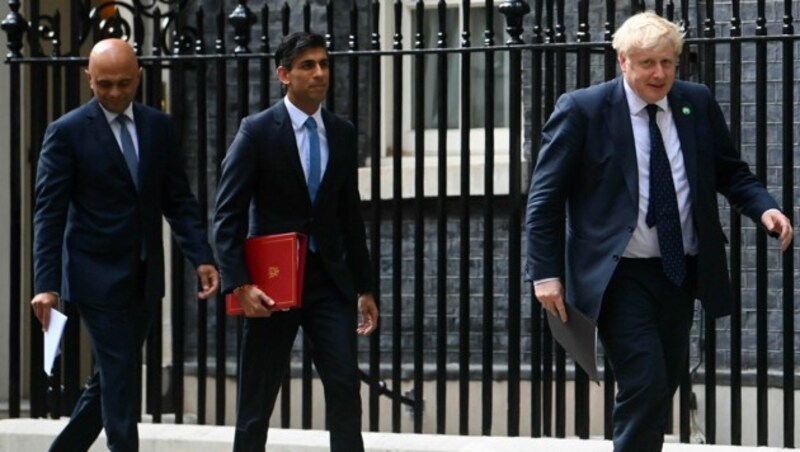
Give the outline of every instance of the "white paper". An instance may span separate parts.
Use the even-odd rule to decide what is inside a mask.
[[[64,314],[55,309],[51,309],[50,314],[50,320],[48,329],[44,334],[44,371],[48,376],[52,375],[52,371],[55,360],[60,353],[60,344],[67,318]]]

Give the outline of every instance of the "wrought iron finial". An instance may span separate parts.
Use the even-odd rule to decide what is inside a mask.
[[[380,50],[380,3],[378,0],[374,0],[372,3],[372,8],[370,44],[372,50]],[[357,16],[357,10],[353,13]]]
[[[393,47],[395,49],[402,49],[402,45],[403,37],[401,32],[402,18],[402,11],[403,5],[401,0],[395,0],[394,8],[395,14],[394,13],[395,21]]]
[[[590,42],[591,39],[589,23],[589,6],[587,0],[580,0],[578,4],[578,12],[579,20],[578,31],[576,35],[578,42]]]
[[[531,9],[526,1],[518,0],[502,2],[498,8],[500,12],[506,16],[506,21],[507,25],[506,30],[510,37],[506,44],[522,44],[521,35],[523,31],[523,25],[522,27],[523,18]]]
[[[416,29],[414,48],[416,49],[420,49],[424,48],[425,44],[424,39],[424,21],[425,5],[423,0],[417,0],[415,7],[414,19],[417,30]]]
[[[270,13],[268,5],[262,5],[261,16],[262,24],[261,47],[261,53],[270,53],[269,30],[269,15]]]
[[[333,51],[334,47],[334,18],[335,14],[334,9],[334,2],[331,0],[329,0],[326,5],[326,21],[327,29],[326,33],[324,37],[328,51]]]
[[[782,33],[788,35],[794,34],[794,30],[793,23],[794,19],[792,13],[792,2],[784,2],[784,9],[783,24]]]
[[[225,53],[225,16],[223,6],[221,3],[219,9],[216,15],[216,26],[217,36],[215,40],[215,52],[219,54]]]
[[[674,1],[671,0],[667,3],[666,8],[666,13],[665,18],[671,22],[674,21],[675,6]]]
[[[234,40],[237,45],[234,50],[234,53],[250,53],[249,45],[252,26],[257,22],[257,17],[247,5],[247,0],[239,0],[239,3],[234,10],[228,17],[228,21],[234,28]]]
[[[437,48],[445,48],[447,45],[447,35],[446,30],[447,26],[446,17],[446,13],[447,9],[445,0],[439,0],[437,7],[438,16],[439,30],[437,34]]]
[[[28,29],[28,23],[19,11],[21,5],[19,0],[9,0],[8,4],[10,11],[0,26],[7,33],[7,46],[9,50],[7,57],[9,59],[22,57],[21,51],[23,44],[23,35]]]
[[[484,46],[490,47],[494,45],[494,32],[492,28],[494,17],[494,7],[491,0],[486,1],[486,14],[485,12],[486,27],[484,31]]]
[[[304,4],[302,9],[303,25],[303,31],[310,33],[311,31],[311,8],[310,1],[306,0],[305,4]]]
[[[736,37],[741,36],[742,31],[741,26],[740,11],[738,2],[732,2],[732,11],[730,23],[730,36]]]
[[[197,33],[194,50],[196,54],[201,55],[205,53],[205,44],[204,40],[205,36],[204,21],[205,13],[203,7],[199,6],[196,11],[195,15],[197,27]]]
[[[355,3],[353,3],[349,12],[350,20],[350,32],[348,36],[348,49],[351,51],[357,50],[358,46],[358,10]]]
[[[286,37],[289,33],[289,22],[291,10],[287,2],[286,1],[281,9],[281,13],[282,35]]]

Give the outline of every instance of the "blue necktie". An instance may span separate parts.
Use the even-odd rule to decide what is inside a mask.
[[[138,159],[132,138],[127,128],[128,118],[122,114],[117,117],[117,121],[120,126],[120,139],[122,146],[122,151],[132,178],[138,191]]]
[[[307,184],[310,197],[313,204],[315,201],[320,183],[320,147],[319,136],[317,128],[317,124],[313,117],[309,117],[304,124],[308,132],[309,152],[309,163]]]
[[[651,139],[649,204],[645,223],[651,228],[657,225],[657,233],[662,262],[663,270],[668,279],[678,286],[682,285],[686,276],[686,267],[679,210],[672,176],[672,172],[660,130],[656,121],[656,114],[659,108],[656,104],[649,104],[647,108],[649,119],[650,141]]]
[[[313,117],[308,117],[304,125],[308,131],[309,154],[309,163],[307,184],[310,198],[313,205],[315,201],[320,183],[321,164],[320,159],[320,147],[319,136],[317,128],[317,124]],[[309,239],[309,247],[311,251],[316,251],[316,241],[312,235]]]

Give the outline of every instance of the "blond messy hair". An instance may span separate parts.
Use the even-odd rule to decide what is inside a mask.
[[[684,33],[678,25],[663,18],[651,11],[647,11],[635,15],[626,20],[617,30],[614,35],[612,45],[615,50],[627,57],[639,50],[652,49],[666,43],[671,43],[678,57],[682,52]]]

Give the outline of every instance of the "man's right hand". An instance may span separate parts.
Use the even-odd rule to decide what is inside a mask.
[[[51,309],[57,305],[58,301],[58,297],[55,293],[49,292],[45,292],[35,295],[31,302],[31,306],[36,317],[42,325],[42,331],[46,332],[49,326],[50,314]]]
[[[559,317],[564,324],[568,320],[563,298],[564,294],[563,286],[560,280],[555,279],[538,283],[534,283],[533,288],[536,297],[542,305],[544,309]]]
[[[276,303],[256,286],[248,284],[236,289],[235,293],[238,297],[246,317],[270,317],[272,313],[272,308]]]

